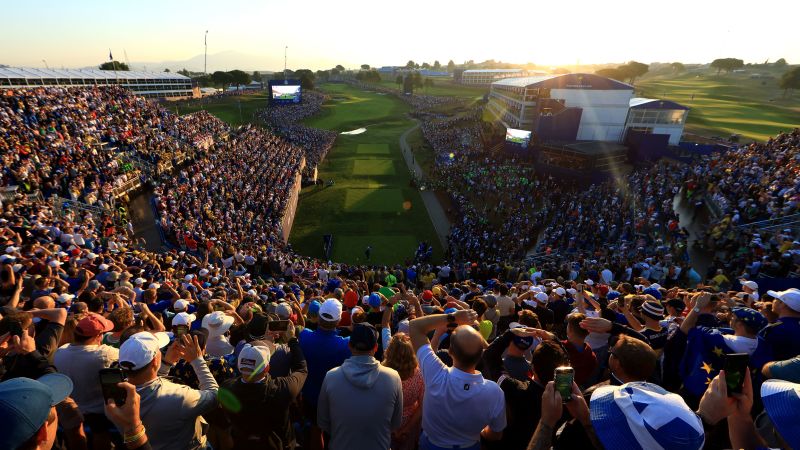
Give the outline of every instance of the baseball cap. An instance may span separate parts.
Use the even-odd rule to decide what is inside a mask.
[[[67,303],[75,298],[75,295],[67,293],[62,293],[55,299],[56,303],[63,304]]]
[[[373,308],[377,308],[380,307],[381,301],[381,299],[378,293],[374,292],[369,294],[368,298],[368,302],[369,306]]]
[[[338,321],[341,319],[342,309],[342,305],[336,298],[330,298],[325,300],[321,305],[319,309],[319,317],[324,320],[329,321]]]
[[[547,303],[549,298],[547,294],[543,292],[537,292],[534,297],[537,301],[543,305]]]
[[[654,319],[663,319],[664,308],[660,303],[651,301],[647,301],[642,304],[642,313],[647,316]]]
[[[180,312],[173,317],[171,322],[172,326],[181,325],[190,325],[197,317],[193,314],[189,314],[185,312]]]
[[[767,326],[769,323],[768,319],[755,309],[743,307],[734,307],[731,311],[736,317],[736,318],[752,328],[756,330],[760,330]]]
[[[424,301],[428,301],[432,300],[433,296],[433,292],[430,290],[424,290],[422,294],[422,298]]]
[[[800,290],[796,288],[792,288],[782,291],[773,291],[771,290],[767,291],[767,295],[777,299],[786,304],[790,308],[795,311],[800,312]]]
[[[101,315],[94,313],[90,313],[78,322],[74,331],[77,335],[85,337],[92,337],[97,336],[106,332],[112,331],[114,327],[114,323],[110,321]]]
[[[373,325],[366,322],[363,323],[355,324],[350,337],[350,344],[355,350],[362,351],[369,351],[375,348],[377,341],[377,332]]]
[[[189,305],[189,301],[182,299],[178,299],[173,305],[173,310],[177,312],[182,312],[187,310]]]
[[[358,292],[351,289],[346,292],[344,296],[344,303],[346,307],[351,309],[357,305],[359,298]]]
[[[557,295],[561,296],[565,296],[566,295],[566,291],[564,288],[559,286],[554,291]]]
[[[73,384],[70,378],[63,374],[57,373],[43,375],[38,380],[22,377],[14,378],[0,383],[0,423],[7,424],[0,436],[0,448],[17,449],[38,431],[48,418],[51,408],[65,399],[72,392]]]
[[[661,300],[661,294],[659,290],[651,286],[645,289],[644,288],[643,294],[645,295],[649,295],[653,297],[657,300]]]
[[[275,307],[275,312],[282,320],[286,320],[290,318],[292,314],[292,310],[288,303],[280,303]]]
[[[247,330],[248,334],[251,339],[259,339],[266,335],[267,331],[267,325],[269,321],[269,317],[265,313],[261,312],[254,312],[251,320],[247,324]]]
[[[590,419],[599,439],[605,448],[659,448],[681,450],[696,450],[703,447],[705,435],[702,422],[679,395],[668,392],[658,385],[644,382],[633,382],[617,386],[604,386],[595,390],[590,400]]]
[[[169,336],[164,332],[153,333],[145,331],[137,333],[131,336],[120,346],[119,353],[119,362],[120,366],[127,370],[138,370],[148,365],[160,351],[161,348],[166,346],[169,342]]]
[[[242,373],[243,377],[249,381],[254,375],[258,375],[262,373],[264,368],[268,366],[271,356],[270,349],[266,346],[259,345],[245,344],[239,353],[237,362],[239,371]]]
[[[584,283],[589,286],[592,286],[596,283],[591,279],[586,279],[588,280],[584,280]]]
[[[781,380],[768,380],[761,385],[761,395],[765,410],[777,430],[785,442],[792,448],[800,448],[800,428],[797,427],[797,412],[800,407],[800,384],[793,383]]]
[[[308,315],[311,316],[318,316],[320,311],[321,305],[321,304],[318,300],[314,300],[310,302],[308,309]]]
[[[516,346],[522,350],[526,350],[532,346],[534,342],[534,338],[530,336],[521,337],[514,334],[512,341]],[[509,325],[509,329],[521,328],[525,328],[525,326],[517,322],[511,322]]]
[[[750,280],[745,280],[743,279],[739,281],[743,287],[746,287],[754,290],[758,290],[758,286],[757,282]]]
[[[234,322],[234,318],[225,314],[223,311],[215,311],[204,316],[202,320],[202,327],[208,330],[210,336],[221,336],[230,329]]]

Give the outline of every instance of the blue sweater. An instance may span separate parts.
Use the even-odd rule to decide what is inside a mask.
[[[317,404],[320,391],[325,376],[329,370],[339,366],[351,355],[348,345],[350,339],[339,336],[337,331],[330,331],[319,329],[315,331],[306,328],[300,333],[299,341],[308,366],[308,376],[302,390],[304,400],[313,405]]]

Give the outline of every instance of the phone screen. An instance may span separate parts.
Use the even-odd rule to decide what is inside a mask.
[[[277,332],[284,332],[288,330],[290,320],[278,320],[276,321],[272,321],[268,322],[268,331]]]
[[[747,353],[726,354],[725,356],[724,367],[728,394],[741,393],[746,373],[748,369],[749,357]]]
[[[176,325],[174,328],[174,336],[176,337],[180,337],[189,333],[189,329],[188,325]]]
[[[574,369],[566,366],[556,368],[554,378],[555,387],[561,395],[563,402],[571,401],[572,385],[574,378]]]
[[[100,369],[99,374],[102,392],[105,400],[113,399],[116,405],[120,406],[124,404],[126,399],[126,391],[118,386],[116,384],[127,381],[121,369]]]

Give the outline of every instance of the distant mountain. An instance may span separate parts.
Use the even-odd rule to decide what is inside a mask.
[[[226,71],[238,69],[250,72],[257,71],[264,73],[270,73],[281,68],[283,64],[282,54],[274,58],[244,53],[231,50],[208,55],[208,72],[211,73],[218,70]],[[202,72],[204,68],[204,54],[199,54],[188,59],[182,60],[154,62],[130,62],[131,70],[143,70],[161,72],[167,68],[174,72],[184,69],[195,72]],[[264,67],[270,67],[269,71]]]

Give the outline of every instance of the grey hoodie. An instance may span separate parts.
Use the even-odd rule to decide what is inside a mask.
[[[330,450],[346,449],[389,449],[391,444],[391,431],[401,426],[402,414],[402,384],[398,374],[395,370],[382,366],[373,356],[362,355],[349,357],[342,365],[327,372],[322,385],[318,406],[318,424],[320,428],[331,435]]]

